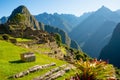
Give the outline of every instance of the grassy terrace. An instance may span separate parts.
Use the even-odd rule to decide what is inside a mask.
[[[52,58],[48,57],[48,56],[43,54],[35,53],[37,58],[36,57],[36,61],[34,62],[22,63],[18,60],[20,60],[20,54],[22,53],[31,51],[31,50],[20,47],[8,42],[0,40],[0,80],[30,80],[43,74],[52,68],[65,64],[68,64],[64,61],[62,61]],[[6,79],[10,76],[14,74],[18,73],[27,69],[30,67],[34,66],[35,65],[40,65],[52,63],[53,62],[54,62],[58,65],[57,66],[46,68],[48,69],[44,69],[34,73],[32,73],[22,78],[14,79]],[[63,80],[64,78],[69,76],[75,72],[73,71],[69,71],[71,72],[67,73],[62,77],[58,78],[58,80]]]
[[[24,41],[33,41],[31,39],[27,39],[21,38],[17,38],[15,39],[19,42]]]

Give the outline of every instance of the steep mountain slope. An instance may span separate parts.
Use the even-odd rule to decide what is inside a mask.
[[[19,24],[21,24],[26,27],[32,27],[30,28],[40,30],[39,24],[37,20],[32,16],[26,7],[22,5],[23,6],[20,6],[15,9],[14,10],[8,19],[7,23],[10,24],[14,24],[12,23],[16,24],[14,23],[18,24],[19,21]],[[19,19],[18,20],[18,18],[19,18]]]
[[[89,53],[92,57],[98,57],[101,50],[106,44],[108,44],[109,41],[111,37],[113,31],[116,25],[116,23],[111,21],[107,21],[103,23],[103,26],[102,24],[98,30],[96,30],[96,31],[86,42],[82,49],[84,49],[82,50],[87,52],[85,53]]]
[[[116,13],[120,15],[120,10],[118,10],[114,12],[116,12]]]
[[[108,60],[110,64],[111,63],[115,65],[115,66],[120,67],[119,63],[120,64],[119,60],[120,62],[120,23],[119,23],[114,30],[113,35],[112,33],[112,38],[111,38],[109,43],[104,47],[100,53],[99,59]]]
[[[120,21],[120,18],[118,17],[120,17],[117,13],[113,12],[107,8],[103,6],[104,7],[102,7],[95,12],[93,13],[81,23],[75,28],[73,29],[70,35],[70,37],[74,40],[75,40],[79,43],[81,47],[85,47],[83,46],[91,43],[85,43],[88,42],[89,38],[91,38],[92,34],[93,35],[97,33],[95,32],[102,27],[106,21],[112,21],[113,23],[116,22],[116,23]],[[105,36],[108,36],[106,35],[104,36],[100,39],[104,39]],[[104,28],[108,26],[104,26],[103,28]],[[87,52],[87,49],[84,51]],[[93,36],[92,38],[95,39]],[[93,55],[89,55],[92,56],[93,58]],[[92,54],[97,54],[95,53],[94,53]],[[113,30],[113,27],[112,28]],[[102,31],[101,32],[102,34]],[[99,38],[99,35],[98,36]]]
[[[80,49],[79,45],[74,41],[70,39],[67,33],[60,29],[59,28],[48,25],[45,25],[44,28],[44,30],[50,33],[57,33],[61,35],[62,43],[66,44],[71,47],[76,49]]]
[[[50,26],[51,25],[45,25],[44,28],[44,30],[50,33],[59,33],[61,36],[63,44],[64,43],[68,45],[69,47],[70,45],[70,39],[67,34],[68,33],[66,33],[62,30],[58,28]]]
[[[79,21],[78,26],[80,23],[81,23],[91,15],[95,12],[85,12],[87,13],[83,13],[79,18]],[[77,25],[75,26],[76,28],[77,26]]]

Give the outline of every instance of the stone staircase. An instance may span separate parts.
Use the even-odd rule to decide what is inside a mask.
[[[29,74],[40,70],[43,69],[47,68],[51,66],[56,66],[56,64],[54,63],[50,63],[52,64],[47,64],[43,65],[39,66],[41,65],[36,65],[32,67],[31,67],[25,71],[23,71],[14,75],[9,77],[10,78],[18,78],[23,77]]]
[[[74,68],[69,64],[64,64],[64,65],[56,67],[50,70],[44,74],[32,79],[33,80],[54,80],[59,77],[63,76],[66,72],[68,72],[72,69]],[[47,68],[52,66],[56,66],[56,63],[52,63],[50,64],[40,65],[36,65],[27,69],[27,70],[20,72],[9,77],[10,78],[19,78],[29,75],[27,74],[33,73],[37,71],[43,70]]]
[[[71,67],[69,67],[69,66],[65,64],[65,65],[60,66],[52,69],[48,71],[48,72],[43,75],[40,75],[39,77],[32,79],[35,80],[53,80],[64,75],[66,72],[70,71]]]

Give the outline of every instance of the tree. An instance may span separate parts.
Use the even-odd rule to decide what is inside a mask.
[[[57,42],[58,46],[60,46],[62,42],[60,34],[56,33],[55,36],[56,44]]]

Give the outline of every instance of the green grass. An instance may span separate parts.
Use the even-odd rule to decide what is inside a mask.
[[[20,38],[16,38],[16,39],[18,42],[25,41],[33,41],[30,39]]]
[[[63,47],[61,47],[61,50],[63,54],[67,54],[66,51],[67,50]]]
[[[17,80],[15,79],[6,79],[10,76],[14,74],[18,73],[27,69],[30,67],[34,66],[35,65],[39,65],[48,64],[54,62],[58,65],[57,66],[46,68],[48,69],[41,70],[37,72],[33,73],[30,74],[22,78],[16,79],[19,80],[30,80],[43,74],[52,68],[65,64],[68,64],[64,61],[58,60],[47,56],[47,55],[36,53],[35,52],[36,57],[36,61],[35,62],[21,63],[16,62],[20,60],[20,54],[26,52],[32,51],[33,50],[23,48],[21,47],[15,46],[14,44],[4,41],[0,40],[0,80]],[[70,76],[71,73],[74,73],[72,72],[66,74],[64,74],[66,75],[58,79],[59,80],[61,80],[66,77]],[[13,62],[15,63],[12,63]]]

